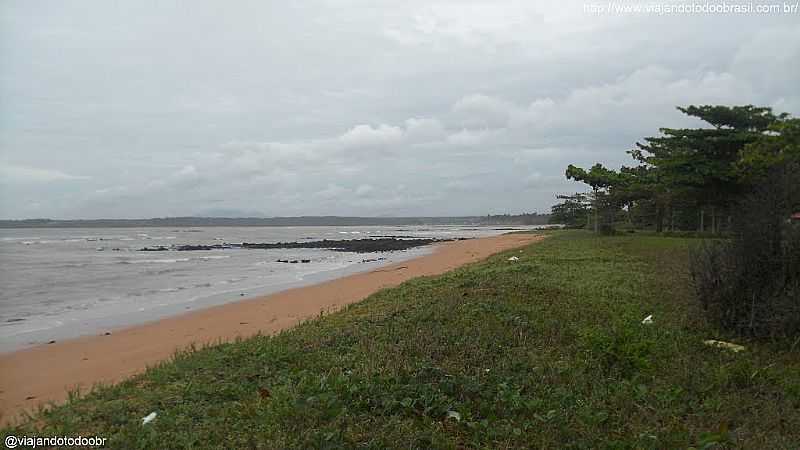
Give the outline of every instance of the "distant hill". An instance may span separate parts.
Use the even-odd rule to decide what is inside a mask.
[[[139,219],[97,219],[75,220],[39,219],[11,220],[0,220],[0,228],[85,228],[134,227],[204,227],[227,226],[333,226],[426,225],[525,225],[548,224],[549,215],[533,214],[448,217],[359,217],[313,216],[260,218],[195,217],[182,217]]]

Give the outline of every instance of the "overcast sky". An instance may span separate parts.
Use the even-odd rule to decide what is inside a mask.
[[[125,218],[216,214],[281,215],[462,215],[549,210],[557,193],[576,192],[581,186],[564,180],[565,165],[601,162],[613,167],[630,162],[626,150],[662,126],[700,125],[683,117],[674,106],[690,104],[752,104],[772,106],[779,112],[800,113],[800,14],[598,14],[584,12],[584,2],[403,0],[235,1],[3,1],[0,5],[0,218]]]

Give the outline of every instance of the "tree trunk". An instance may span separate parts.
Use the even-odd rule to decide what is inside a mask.
[[[670,209],[670,231],[675,231],[674,225],[674,221],[675,217],[674,211],[671,207]]]
[[[663,230],[663,220],[664,210],[663,206],[659,206],[657,207],[656,218],[656,232],[660,234]]]
[[[633,202],[630,202],[628,205],[628,223],[632,228],[633,223],[632,222],[632,214]]]
[[[782,226],[781,221],[779,218],[773,226],[773,248],[772,253],[776,258],[780,258],[783,253],[782,244]]]
[[[595,193],[594,200],[595,205],[594,210],[594,233],[598,233],[599,230],[598,225],[598,212],[599,206],[598,195],[598,191],[596,188],[594,192]]]
[[[716,211],[714,206],[712,206],[711,209],[711,231],[712,235],[715,235],[717,231],[716,228]]]
[[[700,219],[699,232],[702,233],[704,232],[704,209],[701,208],[700,213]]]

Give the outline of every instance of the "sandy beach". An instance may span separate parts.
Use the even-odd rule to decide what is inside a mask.
[[[438,244],[431,254],[400,263],[306,287],[297,288],[262,297],[248,299],[114,331],[110,335],[91,336],[57,342],[11,353],[0,355],[0,420],[5,423],[12,421],[23,411],[29,411],[41,404],[65,401],[68,391],[76,389],[85,391],[96,383],[114,383],[145,370],[148,366],[169,358],[178,350],[193,344],[206,344],[261,334],[272,334],[291,327],[304,320],[358,301],[383,288],[394,286],[414,277],[436,275],[485,258],[493,254],[540,240],[544,236],[531,234],[510,234],[499,236]]]

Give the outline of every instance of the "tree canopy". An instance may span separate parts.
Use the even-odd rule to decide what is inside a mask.
[[[565,171],[566,178],[584,183],[592,188],[591,208],[597,221],[601,215],[614,222],[616,215],[597,211],[603,208],[626,209],[630,220],[633,210],[650,211],[656,228],[660,232],[667,215],[673,224],[676,218],[687,223],[698,222],[697,226],[703,231],[705,214],[710,213],[712,233],[718,230],[723,216],[730,218],[733,212],[733,206],[772,166],[800,160],[800,119],[793,119],[786,113],[775,115],[770,107],[704,105],[690,106],[676,108],[685,114],[702,120],[708,126],[700,128],[661,128],[658,136],[646,137],[628,152],[637,165],[630,167],[623,166],[617,172],[598,163],[587,170],[570,164]]]

